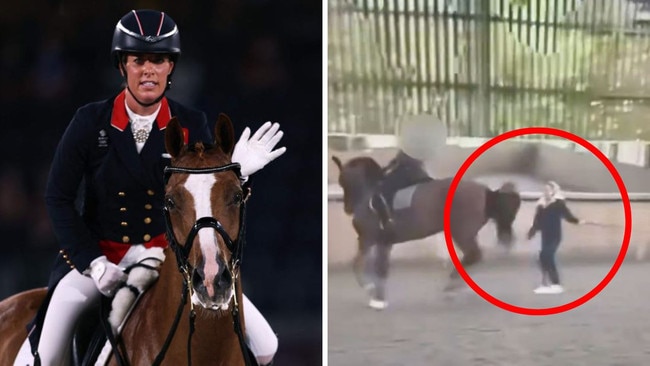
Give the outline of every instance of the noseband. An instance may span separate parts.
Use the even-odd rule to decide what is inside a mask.
[[[175,254],[179,271],[183,277],[183,286],[181,300],[174,321],[161,350],[151,365],[157,366],[161,364],[170,345],[178,325],[189,296],[190,299],[189,324],[189,331],[187,345],[188,365],[191,365],[191,338],[194,331],[194,321],[196,316],[191,298],[192,290],[191,276],[192,272],[188,258],[198,231],[204,228],[212,228],[221,236],[231,253],[231,260],[228,270],[233,280],[233,300],[234,304],[231,309],[235,332],[238,338],[245,365],[252,365],[247,350],[239,316],[239,305],[237,299],[237,282],[245,238],[245,213],[246,201],[251,193],[249,187],[244,187],[244,197],[240,203],[239,230],[237,238],[234,242],[223,227],[219,220],[213,217],[204,217],[197,219],[187,236],[184,245],[180,245],[174,234],[170,214],[170,205],[166,201],[163,209],[165,218],[167,240]],[[202,168],[164,167],[164,181],[166,186],[171,175],[175,173],[188,174],[208,174],[232,171],[240,178],[240,163],[231,163],[223,166]],[[128,365],[118,350],[117,344],[109,330],[107,334],[112,345],[118,365]]]

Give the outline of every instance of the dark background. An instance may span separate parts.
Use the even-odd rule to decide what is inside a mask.
[[[267,318],[278,335],[280,344],[276,360],[277,365],[321,365],[322,325],[322,158],[322,5],[320,1],[283,0],[279,1],[108,1],[99,3],[87,1],[42,1],[4,2],[0,6],[0,131],[0,232],[2,236],[0,262],[0,300],[28,288],[45,286],[50,267],[58,248],[45,211],[43,198],[45,181],[56,145],[76,109],[87,103],[111,97],[121,89],[122,79],[110,61],[110,43],[115,24],[128,10],[140,8],[153,8],[167,12],[179,25],[183,52],[177,65],[169,97],[206,112],[213,124],[219,112],[230,114],[238,137],[245,126],[255,130],[267,120],[280,122],[285,135],[280,145],[288,147],[285,154],[254,175],[253,197],[249,202],[247,242],[243,265],[244,291]]]

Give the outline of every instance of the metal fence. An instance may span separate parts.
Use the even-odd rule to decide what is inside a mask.
[[[650,139],[648,120],[650,113],[650,27],[650,0],[368,0],[329,0],[328,27],[328,132],[393,134],[396,130],[400,117],[406,114],[427,113],[437,114],[447,123],[451,136],[489,137],[515,128],[533,125],[559,127],[592,139]]]

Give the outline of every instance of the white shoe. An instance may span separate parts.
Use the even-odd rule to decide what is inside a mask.
[[[534,290],[534,293],[539,294],[559,294],[563,292],[564,292],[563,286],[555,284],[553,285],[547,286],[543,286],[543,285],[539,287]]]
[[[549,293],[554,294],[559,294],[564,292],[564,290],[562,286],[558,284],[554,284],[549,287]]]
[[[388,305],[386,301],[371,299],[369,302],[369,307],[374,309],[377,310],[384,310],[387,306]]]
[[[542,285],[533,290],[535,294],[545,294],[549,293],[549,291],[550,287],[548,286]]]

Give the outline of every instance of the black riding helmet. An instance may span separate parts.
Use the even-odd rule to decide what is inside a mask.
[[[115,68],[123,69],[122,60],[122,53],[157,53],[169,55],[171,60],[176,63],[181,53],[180,36],[177,26],[173,19],[163,12],[146,9],[141,10],[133,10],[123,16],[117,24],[115,28],[112,41],[111,54]],[[144,106],[150,106],[160,101],[164,97],[164,93],[153,102],[145,104],[136,99],[138,103]],[[171,87],[171,73],[167,79],[166,91]],[[127,75],[125,70],[123,70],[126,79]]]

